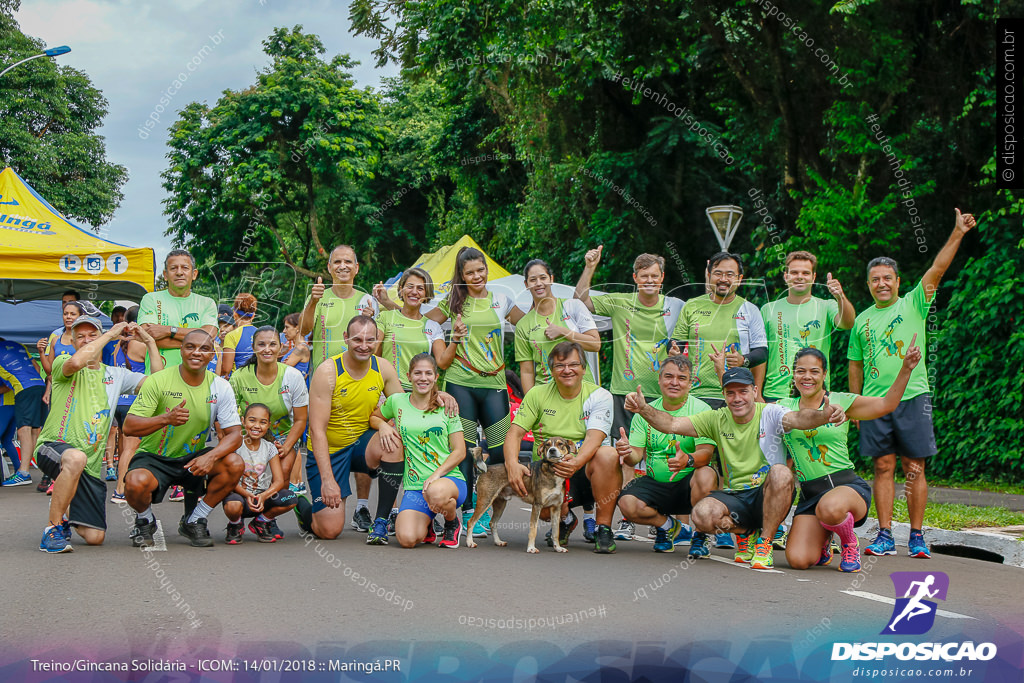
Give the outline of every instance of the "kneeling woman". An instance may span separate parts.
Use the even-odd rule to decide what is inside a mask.
[[[871,499],[871,486],[857,475],[848,455],[847,442],[849,421],[837,425],[827,424],[815,430],[792,430],[783,437],[794,463],[801,494],[786,547],[786,559],[793,569],[805,569],[811,566],[829,564],[832,558],[831,543],[832,533],[838,533],[842,546],[839,570],[845,572],[860,572],[858,541],[853,530],[865,521]],[[917,336],[906,351],[900,372],[884,397],[870,397],[840,392],[828,392],[829,403],[841,405],[850,420],[873,420],[893,412],[899,405],[913,370],[921,359],[920,349],[913,344]],[[793,379],[800,396],[779,400],[780,404],[792,410],[821,407],[825,397],[824,380],[827,370],[827,360],[819,349],[805,347],[795,354]]]
[[[460,418],[446,416],[437,390],[438,366],[431,353],[420,353],[411,359],[408,372],[412,393],[391,394],[378,410],[378,417],[394,421],[405,457],[402,502],[396,522],[396,537],[402,547],[411,548],[421,543],[433,543],[436,539],[432,521],[436,513],[442,513],[445,520],[443,535],[437,545],[454,549],[459,546],[463,526],[456,510],[466,500],[467,488],[465,478],[458,466],[467,453]]]

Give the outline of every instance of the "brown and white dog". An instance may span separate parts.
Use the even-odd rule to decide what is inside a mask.
[[[555,552],[567,552],[568,548],[560,547],[558,526],[565,490],[565,479],[555,474],[554,464],[577,452],[576,443],[558,436],[543,440],[541,451],[542,459],[532,462],[529,473],[524,476],[524,484],[528,492],[521,500],[532,504],[527,553],[540,553],[535,544],[542,509],[547,508],[552,525],[552,538]],[[500,540],[497,531],[498,523],[505,509],[507,501],[517,495],[509,482],[505,463],[487,466],[482,449],[473,449],[474,462],[479,474],[476,481],[477,500],[474,513],[466,528],[471,530],[487,508],[492,507],[491,527],[494,544],[498,546],[506,546],[507,542]],[[471,533],[466,533],[466,545],[471,548],[476,546]]]

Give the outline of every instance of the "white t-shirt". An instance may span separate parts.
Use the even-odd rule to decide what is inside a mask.
[[[279,456],[276,446],[265,439],[261,439],[258,450],[252,451],[246,446],[244,440],[236,452],[243,460],[245,469],[238,483],[252,495],[257,495],[267,490],[273,482],[273,472],[269,463],[271,459]]]

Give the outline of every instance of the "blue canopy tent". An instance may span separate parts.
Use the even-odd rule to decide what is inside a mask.
[[[16,305],[0,301],[0,336],[7,340],[28,345],[30,350],[34,351],[36,342],[62,326],[61,302],[52,300],[36,300],[23,302]],[[100,314],[100,318],[104,325],[104,329],[109,329],[112,323],[106,315]]]

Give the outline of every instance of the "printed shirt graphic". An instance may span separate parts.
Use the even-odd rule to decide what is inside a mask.
[[[45,382],[39,371],[33,363],[27,349],[24,345],[0,339],[0,381],[14,391],[9,392],[12,396],[27,388],[38,386],[43,386]]]
[[[691,394],[701,398],[722,399],[722,388],[710,357],[712,344],[720,351],[737,351],[745,355],[753,348],[762,348],[768,346],[763,321],[758,308],[738,295],[728,304],[718,304],[712,301],[709,295],[703,295],[686,301],[672,337],[687,342],[688,356],[697,372],[692,384]]]
[[[178,366],[172,366],[151,375],[128,413],[146,418],[156,416],[176,407],[184,400],[189,413],[188,421],[180,426],[167,426],[141,439],[139,450],[170,458],[192,458],[197,452],[205,447],[215,420],[224,428],[240,425],[235,396],[228,382],[207,370],[199,386],[192,387],[183,380]]]
[[[421,411],[411,404],[409,394],[390,395],[381,407],[381,413],[388,420],[395,420],[395,425],[401,437],[404,449],[405,460],[403,486],[405,490],[422,490],[423,482],[433,474],[450,455],[449,434],[463,431],[460,417],[446,417],[443,409],[427,412]],[[465,480],[461,470],[457,467],[446,476]]]
[[[106,444],[114,411],[120,394],[133,393],[138,385],[145,379],[145,375],[120,368],[103,365],[96,369],[83,368],[69,377],[64,376],[62,367],[72,356],[62,355],[54,359],[50,404],[51,408],[37,442],[37,447],[46,442],[62,442],[67,443],[83,451],[87,458],[85,472],[96,478],[102,477]]]
[[[880,397],[885,395],[901,369],[905,352],[913,336],[917,334],[916,346],[927,349],[926,320],[932,302],[926,300],[923,280],[905,297],[901,296],[897,301],[885,308],[873,306],[857,316],[851,335],[848,356],[849,361],[862,361],[864,378],[862,395]],[[929,391],[926,364],[923,357],[913,372],[902,400],[909,400]]]
[[[383,335],[381,355],[395,366],[403,388],[407,391],[411,391],[411,383],[408,378],[409,362],[419,353],[430,352],[434,342],[438,340],[444,341],[444,333],[438,323],[424,316],[417,321],[403,316],[400,309],[382,311],[377,319],[378,326]]]
[[[277,366],[277,376],[270,385],[263,385],[256,376],[256,366],[251,366],[237,371],[230,377],[230,383],[235,395],[240,419],[250,404],[261,403],[267,406],[271,412],[271,422],[269,432],[275,439],[283,443],[292,427],[293,419],[292,407],[308,406],[309,401],[308,394],[304,379],[298,370],[279,362]]]
[[[768,344],[767,368],[763,395],[776,399],[789,397],[794,354],[802,348],[817,348],[829,359],[832,337],[836,329],[835,320],[839,310],[838,304],[834,299],[828,300],[813,297],[801,304],[791,304],[784,298],[765,304],[760,310],[766,332]],[[825,387],[829,388],[829,378],[826,372]]]
[[[606,434],[604,445],[610,445],[609,437],[612,423],[613,397],[608,391],[584,379],[579,395],[568,400],[561,397],[556,382],[536,385],[527,392],[512,423],[534,433],[534,460],[540,459],[540,449],[545,438],[557,436],[576,442],[578,446],[585,438],[587,430],[596,429]]]
[[[468,328],[468,337],[460,342],[456,357],[445,376],[446,381],[468,387],[502,389],[506,386],[504,372],[500,371],[493,375],[483,376],[476,371],[489,372],[499,369],[504,363],[504,340],[503,329],[504,321],[514,303],[502,292],[489,292],[485,298],[467,297],[463,304],[462,321]],[[449,308],[449,299],[445,298],[438,306],[454,325],[455,319]],[[467,359],[472,368],[466,365]]]
[[[654,429],[641,415],[635,414],[632,419],[628,440],[631,446],[646,449],[646,474],[656,481],[662,482],[681,481],[695,469],[687,467],[678,472],[669,471],[667,459],[675,457],[677,444],[684,453],[693,454],[698,444],[715,445],[715,441],[705,438],[696,439],[692,437],[663,433]],[[670,415],[678,417],[688,417],[711,409],[709,405],[697,398],[688,395],[686,402],[674,411],[667,411]],[[651,404],[654,409],[664,410],[664,400],[660,398]]]
[[[669,332],[675,327],[684,303],[677,298],[660,295],[656,306],[645,307],[638,301],[638,293],[614,294],[595,295],[591,297],[596,314],[611,317],[613,329],[613,366],[610,392],[616,395],[626,395],[641,386],[645,395],[659,396],[658,377],[662,361],[668,356]]]
[[[846,421],[842,425],[826,424],[813,430],[792,430],[784,435],[783,439],[791,456],[794,460],[797,477],[800,482],[812,480],[840,471],[855,469],[848,455],[847,441],[850,422]],[[846,411],[858,395],[842,392],[831,392],[828,396],[830,403],[839,405]],[[777,404],[794,411],[799,411],[799,397],[781,399]]]
[[[273,482],[273,474],[270,464],[271,459],[278,456],[278,451],[273,443],[261,438],[257,451],[252,451],[246,446],[244,440],[236,452],[242,459],[244,463],[244,470],[239,483],[246,491],[253,495],[257,495],[267,490]]]
[[[577,333],[598,329],[590,312],[581,301],[573,299],[555,299],[555,308],[551,315],[541,316],[534,307],[516,323],[514,349],[516,362],[533,361],[536,383],[548,384],[553,380],[548,364],[549,353],[559,343],[566,339],[549,340],[545,335],[546,328],[552,324],[565,327]]]
[[[310,376],[322,362],[347,350],[343,335],[351,319],[359,315],[376,316],[378,309],[377,304],[373,297],[355,287],[351,296],[347,299],[337,296],[329,285],[314,309],[314,323],[311,335],[310,352]],[[311,295],[306,298],[303,308],[308,305],[311,299]]]
[[[690,417],[699,437],[714,440],[720,451],[724,472],[723,490],[744,490],[760,487],[764,482],[771,464],[785,464],[785,447],[781,439],[783,432],[781,419],[789,410],[778,404],[755,403],[755,414],[747,424],[736,424],[728,407],[696,414]]]
[[[252,342],[254,334],[257,328],[251,324],[246,324],[231,331],[224,337],[223,344],[223,348],[230,348],[235,350],[234,365],[235,369],[240,368],[250,359],[253,354],[253,349]]]
[[[326,436],[331,453],[355,443],[369,427],[369,418],[380,402],[384,386],[384,381],[379,369],[382,359],[376,356],[370,357],[370,366],[362,379],[354,379],[345,369],[342,355],[338,355],[330,360],[335,366],[336,377],[329,420],[326,430]]]
[[[217,306],[213,299],[192,292],[186,297],[173,297],[168,289],[145,294],[141,300],[138,316],[138,324],[151,323],[173,327],[196,328],[207,326],[217,327]],[[180,349],[159,349],[164,360],[166,369],[182,364]],[[147,354],[146,368],[147,374],[152,370]]]

